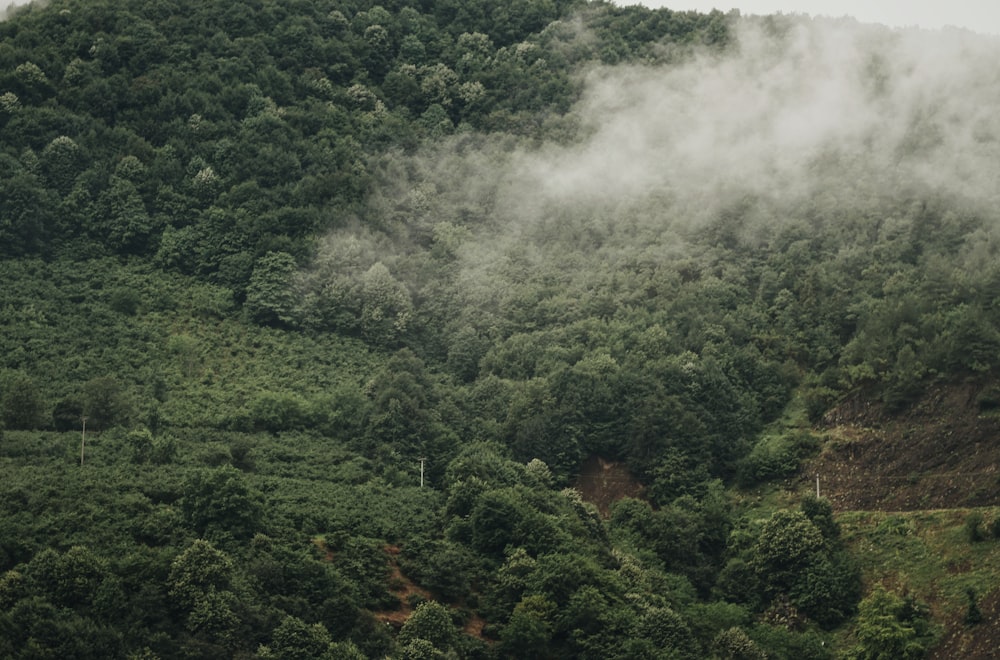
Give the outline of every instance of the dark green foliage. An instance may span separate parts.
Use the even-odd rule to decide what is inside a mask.
[[[82,387],[82,412],[89,428],[100,431],[128,421],[131,413],[130,406],[117,380],[109,376],[89,380]]]
[[[250,421],[254,429],[273,432],[301,430],[308,423],[306,404],[301,397],[291,393],[281,393],[263,392],[251,403],[249,413]]]
[[[983,621],[983,616],[977,602],[977,595],[975,589],[970,587],[966,589],[966,595],[968,603],[967,611],[963,622],[968,626],[974,626],[979,624]]]
[[[332,640],[329,634],[323,626],[319,624],[310,625],[295,617],[287,616],[274,631],[271,643],[263,657],[271,657],[292,660],[306,660],[337,657],[332,654]]]
[[[815,436],[807,430],[791,430],[779,435],[762,435],[753,448],[737,465],[737,479],[741,486],[747,487],[764,482],[790,476],[798,472],[802,460],[807,458],[817,450],[818,442]]]
[[[191,608],[207,593],[227,590],[231,583],[234,569],[232,559],[223,552],[215,548],[210,542],[198,539],[172,561],[168,580],[170,597],[182,608]]]
[[[541,596],[528,596],[517,603],[509,621],[501,633],[501,649],[505,654],[513,657],[542,658],[549,654],[548,647],[552,634],[551,618],[555,615],[555,604]]]
[[[78,397],[69,397],[56,402],[53,409],[53,424],[55,429],[59,431],[69,431],[78,428],[82,428],[83,404]]]
[[[13,372],[4,374],[0,382],[0,419],[4,428],[13,429],[36,429],[43,421],[43,404],[40,391],[32,379],[24,373]]]
[[[190,525],[200,535],[223,538],[248,539],[260,530],[263,517],[263,499],[260,493],[250,486],[241,472],[230,465],[215,469],[195,472],[184,484],[184,496],[181,502],[183,512]]]
[[[840,529],[834,518],[832,505],[828,499],[808,495],[801,500],[800,507],[803,513],[820,531],[829,544],[834,547],[839,543]]]
[[[470,592],[478,558],[465,547],[451,542],[417,538],[406,545],[400,562],[406,574],[437,596],[444,600],[451,602],[459,601],[467,596]]]
[[[150,462],[154,457],[156,450],[154,438],[148,429],[137,429],[128,433],[125,437],[125,446],[131,457],[132,461],[138,464]]]
[[[733,581],[750,569],[764,604],[787,598],[792,606],[822,625],[832,627],[851,615],[860,595],[860,576],[857,566],[839,543],[839,532],[832,519],[828,501],[812,499],[805,500],[802,512],[778,511],[764,523],[744,555],[746,564],[731,561],[719,587],[730,592],[735,586]]]
[[[0,240],[2,254],[5,258],[25,256],[36,253],[41,250],[55,221],[56,205],[52,194],[45,190],[37,176],[25,172],[5,176],[0,186]]]
[[[837,392],[829,387],[817,386],[806,389],[803,394],[804,401],[807,415],[810,421],[814,423],[818,422],[836,400]]]
[[[647,503],[627,498],[618,501],[612,507],[610,525],[612,536],[622,534],[638,547],[649,548],[668,570],[684,575],[701,591],[707,592],[723,567],[723,555],[726,549],[726,540],[732,523],[730,507],[718,483],[709,483],[701,500],[685,496],[658,510],[654,510]],[[748,593],[744,587],[740,592]]]
[[[762,660],[768,657],[765,651],[758,646],[747,634],[743,629],[734,627],[719,633],[713,641],[712,648],[715,656],[723,660]]]
[[[17,11],[0,26],[0,508],[0,657],[575,658],[827,657],[824,635],[854,613],[861,586],[828,502],[811,498],[762,522],[741,518],[727,488],[791,476],[818,446],[819,436],[784,421],[802,409],[813,424],[862,387],[891,411],[905,411],[933,381],[970,377],[983,415],[1000,406],[992,381],[1000,361],[994,211],[922,185],[818,185],[799,201],[721,186],[696,200],[666,188],[650,195],[617,177],[633,160],[607,161],[592,107],[611,103],[620,114],[637,100],[607,86],[698,61],[693,86],[736,50],[738,17],[574,0],[341,2],[56,0]],[[926,647],[927,615],[913,602],[873,594],[861,609],[857,657],[907,657]],[[642,483],[641,499],[620,498],[607,521],[568,486],[590,455],[624,463]],[[390,625],[408,580],[420,587],[419,606],[397,635]],[[794,31],[792,21],[760,19],[764,40]],[[899,170],[928,144],[918,136],[897,153]],[[601,156],[599,178],[575,169],[588,152]],[[487,642],[459,632],[483,617]],[[688,98],[670,120],[701,109]],[[85,422],[88,463],[77,459]],[[804,169],[832,168],[821,153]],[[969,540],[985,533],[970,515]]]
[[[257,260],[247,286],[245,308],[255,321],[264,324],[274,325],[287,324],[293,319],[295,296],[292,287],[292,279],[297,267],[294,259],[290,254],[279,252],[270,252]]]

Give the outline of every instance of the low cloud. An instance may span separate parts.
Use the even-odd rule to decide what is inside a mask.
[[[939,200],[956,210],[996,219],[1000,184],[1000,39],[958,30],[895,30],[844,19],[810,19],[803,17],[752,18],[738,20],[735,46],[724,53],[698,53],[682,64],[597,67],[581,73],[585,89],[567,124],[580,126],[578,140],[534,146],[508,136],[463,134],[414,156],[401,156],[386,164],[386,184],[373,199],[372,211],[382,223],[394,216],[400,234],[431,242],[436,234],[461,237],[448,227],[462,228],[468,240],[449,247],[463,266],[458,277],[464,294],[479,303],[503,298],[503,281],[515,283],[539,266],[552,273],[558,260],[592,258],[593,268],[571,268],[579,277],[602,269],[607,280],[623,260],[682,259],[687,238],[725,218],[735,218],[739,239],[761,244],[790,223],[837,222],[839,218],[873,217],[914,201]],[[426,283],[406,277],[415,289]]]
[[[703,55],[680,67],[617,67],[596,69],[588,74],[585,96],[575,110],[590,135],[581,146],[547,149],[517,162],[525,186],[538,181],[532,193],[559,204],[611,205],[640,204],[651,195],[666,196],[686,206],[746,195],[789,202],[824,191],[862,189],[908,187],[941,191],[985,204],[994,202],[998,179],[1000,87],[995,63],[1000,53],[1000,40],[961,31],[896,31],[846,20],[810,20],[789,18],[747,20],[740,24],[737,50],[724,56]]]

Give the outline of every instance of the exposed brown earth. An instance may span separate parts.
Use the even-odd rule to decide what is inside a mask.
[[[397,609],[373,612],[374,618],[399,630],[412,614],[414,609],[412,596],[420,596],[419,600],[434,600],[433,594],[415,583],[400,570],[397,558],[401,550],[398,546],[389,545],[385,547],[390,570],[390,579],[391,591],[399,602]],[[463,630],[466,634],[481,638],[486,622],[476,614],[472,614],[465,623]]]
[[[839,511],[913,511],[933,509],[959,509],[1000,504],[1000,417],[995,410],[983,410],[983,387],[994,387],[970,382],[956,385],[940,385],[929,388],[912,407],[892,415],[861,392],[826,414],[819,429],[828,435],[819,455],[805,466],[794,486],[801,490],[812,487],[819,474],[821,493]],[[1000,592],[991,583],[980,585],[983,596],[978,603],[983,621],[973,627],[964,623],[964,612],[952,612],[943,619],[943,636],[927,656],[934,660],[966,659],[973,660],[997,658],[1000,647]],[[969,572],[973,567],[958,565],[950,569],[958,573]],[[926,597],[933,611],[938,609],[933,593]]]
[[[612,503],[625,497],[642,497],[643,486],[631,474],[624,464],[608,460],[595,455],[587,459],[582,466],[574,487],[580,492],[583,500],[595,504],[602,516],[607,517]]]
[[[828,438],[820,454],[803,468],[801,481],[811,483],[819,474],[821,494],[830,500],[836,510],[868,510],[901,511],[997,505],[1000,501],[1000,417],[995,412],[981,413],[979,403],[982,385],[964,384],[929,388],[912,408],[892,415],[860,393],[825,415],[821,426]]]
[[[994,591],[978,603],[982,616],[981,622],[973,626],[965,625],[962,615],[953,616],[953,620],[945,622],[945,633],[941,640],[928,656],[929,660],[950,660],[958,658],[965,660],[992,660],[998,657],[998,650],[1000,650],[1000,591]]]
[[[397,598],[399,602],[398,608],[393,610],[374,612],[373,615],[376,619],[392,626],[398,630],[405,622],[413,612],[412,596],[416,595],[425,600],[433,599],[430,592],[420,587],[403,574],[398,564],[397,557],[400,552],[400,548],[389,544],[385,549],[389,561],[391,591]]]

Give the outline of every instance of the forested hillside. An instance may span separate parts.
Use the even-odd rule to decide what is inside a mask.
[[[875,565],[858,550],[864,542],[911,548],[919,535],[892,517],[868,537],[855,516],[844,536],[830,500],[804,494],[799,470],[856,455],[832,427],[910,429],[921,438],[922,463],[898,463],[912,474],[939,466],[929,428],[976,429],[976,438],[951,437],[941,448],[990,459],[1000,400],[1000,170],[1000,41],[963,32],[895,31],[854,22],[678,12],[581,0],[388,0],[381,4],[347,0],[55,0],[13,11],[0,27],[0,656],[14,658],[915,658],[972,630],[979,594]],[[1000,569],[993,508],[972,512],[960,542],[977,548],[951,574]],[[581,498],[583,465],[609,465],[629,496],[598,506]],[[968,602],[967,621],[909,593],[914,586]],[[988,489],[933,500],[936,506],[997,505]],[[963,391],[961,426],[926,395]],[[909,430],[883,444],[902,456]],[[860,451],[880,457],[877,432]]]

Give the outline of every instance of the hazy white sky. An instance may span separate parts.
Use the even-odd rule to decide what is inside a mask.
[[[653,8],[667,7],[676,10],[694,10],[706,12],[716,8],[725,11],[738,7],[743,14],[802,13],[813,15],[841,17],[847,15],[867,23],[880,23],[894,27],[917,26],[928,29],[936,29],[948,26],[955,26],[986,34],[1000,35],[1000,1],[995,0],[630,0],[613,0],[620,5],[640,4]],[[28,0],[0,0],[0,9],[13,5],[27,4]]]
[[[627,0],[617,0],[618,4],[640,4],[653,8],[665,7],[676,10],[693,10],[707,12],[715,8],[726,11],[736,7],[744,14],[801,13],[834,17],[851,16],[862,22],[871,23],[880,23],[894,27],[917,26],[928,29],[938,29],[949,25],[989,34],[1000,34],[1000,3],[996,0],[642,0],[638,2]]]

